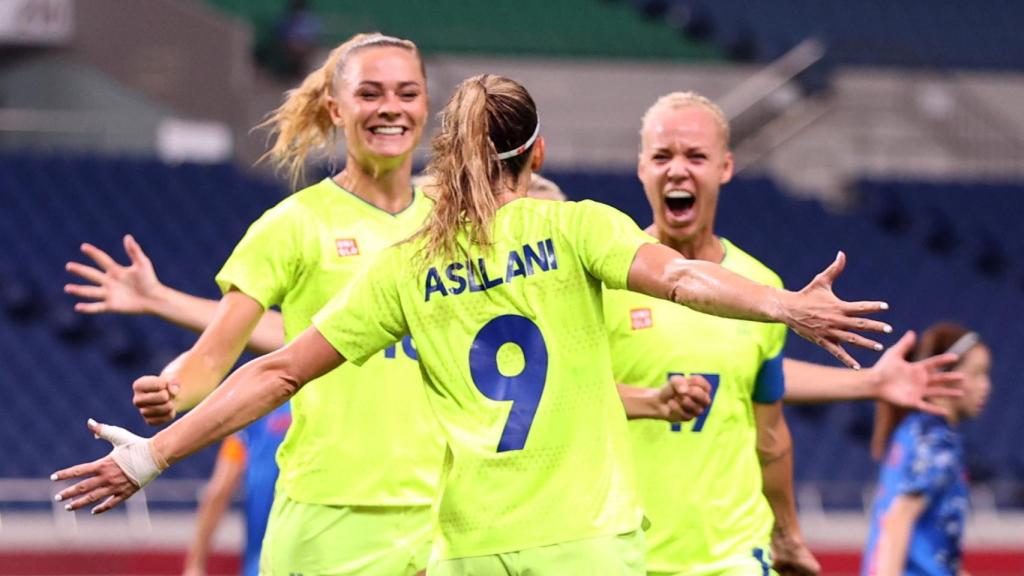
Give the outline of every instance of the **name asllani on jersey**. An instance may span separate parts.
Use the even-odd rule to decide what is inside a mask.
[[[483,257],[449,263],[447,266],[428,268],[425,284],[425,301],[429,302],[433,294],[442,297],[461,294],[467,291],[476,292],[488,290],[513,281],[518,277],[526,278],[537,273],[557,270],[558,266],[552,239],[548,238],[533,244],[524,244],[520,249],[509,251],[504,271],[488,271]]]

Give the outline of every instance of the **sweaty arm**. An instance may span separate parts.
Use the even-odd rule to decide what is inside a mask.
[[[860,336],[852,331],[891,332],[891,327],[881,322],[865,319],[861,315],[886,309],[887,305],[881,302],[843,302],[832,293],[832,284],[845,266],[845,257],[841,252],[832,264],[798,293],[761,285],[710,262],[686,259],[670,248],[655,244],[645,244],[638,249],[629,271],[627,283],[629,289],[682,304],[701,312],[719,316],[748,320],[784,323],[800,335],[824,348],[849,366],[859,368],[859,364],[842,348],[842,344],[852,344],[881,351],[881,344]]]

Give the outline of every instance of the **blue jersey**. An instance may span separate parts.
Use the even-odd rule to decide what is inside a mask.
[[[278,467],[275,460],[277,449],[283,440],[291,422],[290,404],[286,403],[238,433],[246,451],[246,465],[244,481],[245,498],[244,509],[246,524],[246,541],[243,562],[243,575],[248,576],[257,576],[261,546],[266,528],[274,496],[275,486],[278,475]]]
[[[904,575],[910,576],[955,576],[959,572],[961,560],[961,541],[968,508],[968,494],[962,438],[943,418],[914,412],[905,418],[895,430],[889,451],[882,467],[878,491],[873,508],[871,527],[860,574],[869,576],[877,572],[878,541],[885,538],[883,519],[897,495],[919,495],[925,498],[926,506],[913,528]]]

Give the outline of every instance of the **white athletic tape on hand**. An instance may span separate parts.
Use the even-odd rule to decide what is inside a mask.
[[[110,442],[115,446],[110,455],[132,483],[141,488],[145,486],[158,476],[167,467],[166,462],[158,461],[151,448],[151,439],[142,438],[121,427],[101,424],[97,436]]]

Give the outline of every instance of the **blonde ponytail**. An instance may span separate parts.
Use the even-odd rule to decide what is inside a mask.
[[[359,33],[331,51],[323,65],[309,74],[297,88],[287,91],[282,105],[273,111],[256,128],[269,130],[269,138],[273,139],[273,144],[257,161],[269,161],[276,170],[286,172],[293,187],[301,181],[307,158],[313,153],[322,149],[332,150],[337,143],[337,133],[326,104],[326,98],[332,95],[338,78],[342,75],[349,57],[358,50],[373,47],[400,47],[411,51],[420,59],[421,71],[425,72],[416,45],[410,41],[383,35],[379,33]]]
[[[458,234],[465,228],[470,244],[488,249],[492,243],[490,225],[498,206],[495,190],[505,174],[518,175],[530,157],[530,148],[507,160],[499,160],[496,145],[503,151],[514,149],[527,140],[537,127],[537,114],[535,104],[525,88],[510,79],[487,74],[470,78],[461,83],[442,112],[442,128],[432,142],[433,158],[427,171],[434,177],[435,206],[424,228],[416,237],[426,238],[423,250],[425,261],[456,256]]]

